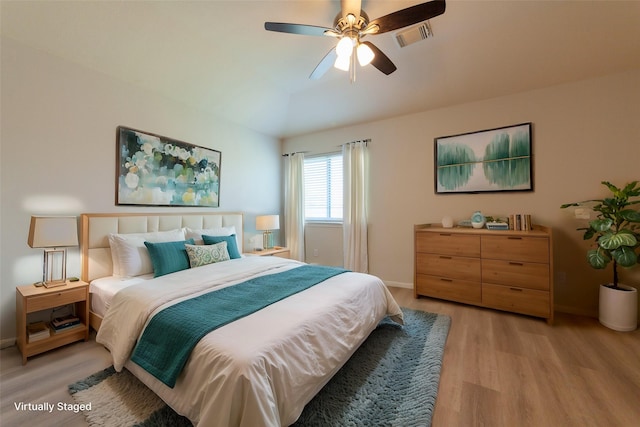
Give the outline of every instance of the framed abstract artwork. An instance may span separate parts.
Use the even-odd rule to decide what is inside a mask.
[[[219,207],[221,152],[154,134],[120,126],[117,128],[116,183],[116,205],[122,205]]]
[[[515,191],[533,191],[532,160],[532,123],[524,123],[516,125],[462,134],[435,138],[434,142],[435,178],[435,193],[440,194]]]

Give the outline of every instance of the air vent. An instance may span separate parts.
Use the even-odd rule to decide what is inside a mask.
[[[409,45],[428,38],[433,37],[433,33],[428,20],[418,25],[397,33],[395,36],[398,43],[400,47],[405,47]]]

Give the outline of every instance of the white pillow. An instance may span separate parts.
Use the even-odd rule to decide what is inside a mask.
[[[202,235],[219,236],[230,236],[236,234],[236,242],[238,238],[236,232],[235,226],[229,226],[227,227],[222,227],[207,229],[192,229],[187,227],[183,229],[185,233],[185,239],[193,239],[198,246],[204,244],[202,237]],[[241,247],[238,243],[238,248],[242,248]]]
[[[172,231],[140,233],[118,234],[110,233],[108,238],[111,249],[113,265],[113,275],[117,277],[133,277],[145,274],[153,273],[153,268],[148,251],[144,244],[145,241],[156,243],[161,242],[180,241],[185,240],[183,229],[170,230]]]

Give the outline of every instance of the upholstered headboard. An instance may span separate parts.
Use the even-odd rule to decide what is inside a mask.
[[[102,213],[92,214],[81,214],[81,253],[82,257],[81,276],[82,280],[87,282],[98,278],[112,275],[112,260],[108,237],[110,233],[122,234],[127,233],[140,233],[172,230],[187,227],[194,229],[205,229],[234,226],[236,230],[238,244],[241,252],[243,247],[243,213],[184,213],[180,214],[164,213]]]

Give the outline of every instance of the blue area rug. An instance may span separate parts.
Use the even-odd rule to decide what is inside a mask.
[[[407,309],[403,309],[405,316],[405,326],[400,326],[387,319],[383,320],[345,365],[305,408],[295,427],[359,426],[363,427],[388,426],[430,426],[438,388],[443,352],[450,324],[450,317]],[[69,386],[69,391],[78,403],[92,403],[91,410],[84,413],[90,426],[134,426],[175,427],[192,425],[187,419],[178,415],[126,370],[116,374],[112,367]]]

